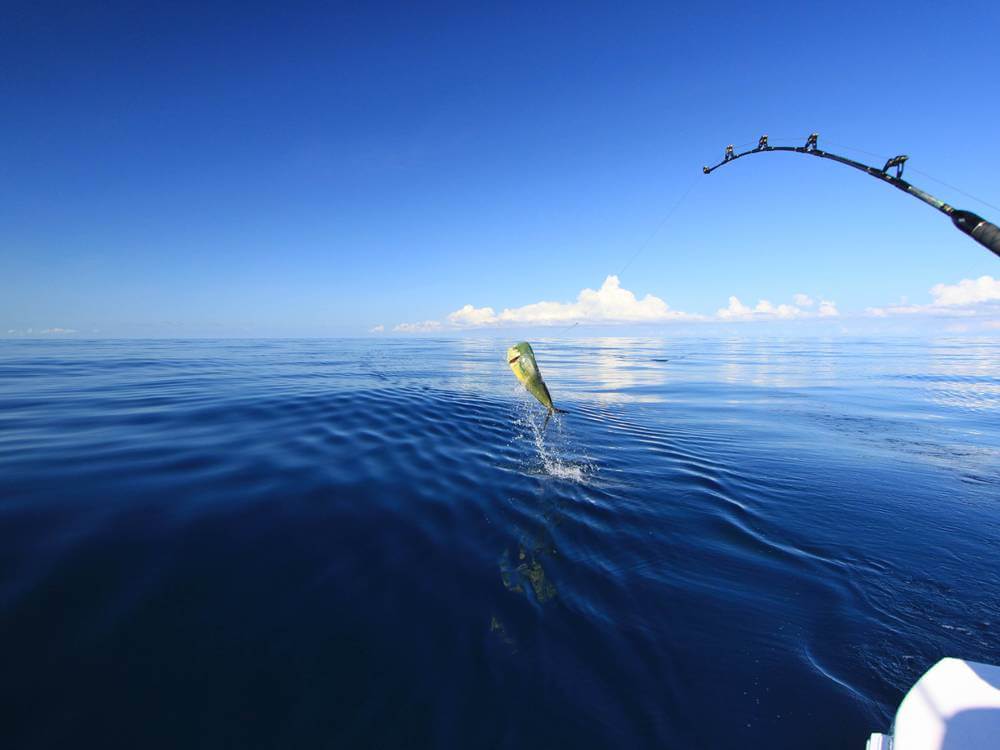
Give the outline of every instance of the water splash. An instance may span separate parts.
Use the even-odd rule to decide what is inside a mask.
[[[574,451],[570,438],[565,429],[564,415],[556,413],[549,417],[528,399],[522,396],[519,400],[518,413],[515,423],[518,429],[515,439],[529,442],[533,448],[538,464],[528,467],[529,473],[542,474],[559,479],[585,484],[594,471],[593,465]]]

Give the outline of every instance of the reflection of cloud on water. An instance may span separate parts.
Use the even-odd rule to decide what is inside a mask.
[[[929,382],[927,386],[929,401],[941,405],[981,411],[1000,410],[1000,346],[983,342],[975,343],[963,342],[943,342],[932,349],[926,372]]]
[[[844,375],[842,362],[837,360],[831,342],[789,342],[783,345],[772,341],[732,340],[721,343],[718,370],[723,381],[732,384],[747,384],[762,388],[799,388],[814,385],[822,381],[836,381]]]
[[[491,384],[495,386],[506,379],[503,365],[503,355],[505,350],[498,342],[475,339],[458,339],[448,344],[455,347],[456,351],[448,358],[452,368],[449,374],[449,385],[459,391],[480,393]]]
[[[954,381],[940,384],[929,391],[927,400],[938,405],[987,412],[1000,410],[1000,384],[992,384],[969,382],[957,382]]]
[[[663,342],[614,338],[592,338],[574,341],[571,358],[562,366],[557,367],[556,378],[564,378],[571,382],[576,396],[596,403],[602,406],[627,403],[659,403],[665,400],[662,394],[656,393],[657,387],[669,383],[669,372],[661,364],[652,361],[653,356],[664,354]]]
[[[724,381],[731,384],[743,382],[746,378],[744,374],[744,366],[738,363],[730,362],[725,362],[721,368],[721,376]]]

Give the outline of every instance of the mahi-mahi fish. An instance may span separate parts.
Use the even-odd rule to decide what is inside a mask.
[[[551,396],[538,368],[533,351],[529,343],[521,342],[507,349],[507,357],[508,363],[517,378],[524,386],[541,404],[547,408],[550,416],[554,412],[560,412],[564,411],[554,407]]]

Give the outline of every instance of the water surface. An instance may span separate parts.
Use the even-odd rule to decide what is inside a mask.
[[[558,406],[571,410],[541,431],[542,415],[505,366],[506,340],[260,341],[7,341],[0,348],[0,742],[10,748],[123,747],[863,748],[867,732],[886,728],[902,693],[925,669],[945,654],[1000,664],[1000,341],[877,341],[559,339],[537,342],[534,349]]]

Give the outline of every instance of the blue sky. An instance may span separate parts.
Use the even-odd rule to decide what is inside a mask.
[[[765,131],[776,144],[819,132],[821,146],[847,145],[882,155],[909,153],[910,165],[999,206],[1000,151],[996,146],[999,5],[982,1],[951,8],[931,3],[746,4],[590,3],[508,4],[288,4],[20,3],[5,3],[0,33],[0,258],[0,336],[63,330],[108,336],[365,335],[374,327],[435,321],[438,332],[480,330],[502,324],[503,312],[546,301],[569,305],[617,274],[617,289],[654,297],[683,318],[652,314],[647,329],[698,331],[772,320],[806,331],[832,325],[854,333],[942,311],[941,325],[994,326],[1000,287],[997,259],[916,200],[840,165],[785,153],[753,157],[704,178],[700,166],[719,160],[725,144],[752,142]],[[910,170],[907,177],[942,198],[1000,223],[1000,213]],[[761,311],[719,320],[734,296],[751,312],[761,299],[799,311],[782,317]],[[600,303],[556,312],[590,326],[610,309]],[[690,195],[646,245],[647,239],[692,184]],[[453,314],[467,304],[477,313],[456,324]],[[817,314],[823,301],[835,304],[837,316]],[[539,322],[522,310],[523,327]]]

